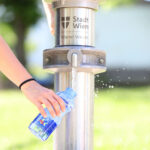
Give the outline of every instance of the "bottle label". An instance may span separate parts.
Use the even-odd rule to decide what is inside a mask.
[[[57,124],[53,121],[55,120],[51,120],[49,117],[45,118],[44,118],[39,114],[35,119],[30,125],[29,128],[32,132],[32,133],[44,141],[48,138],[50,134],[54,131],[57,126]]]

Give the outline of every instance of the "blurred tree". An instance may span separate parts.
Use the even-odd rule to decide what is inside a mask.
[[[112,7],[120,5],[131,4],[142,1],[143,0],[100,0],[100,4],[101,4],[105,7],[111,8]]]
[[[28,29],[38,21],[41,16],[41,11],[38,6],[38,0],[0,0],[1,14],[0,18],[2,19],[0,20],[10,25],[15,32],[17,39],[16,41],[15,52],[18,58],[22,63],[22,64],[26,66],[26,61],[25,44],[25,40],[27,33]]]

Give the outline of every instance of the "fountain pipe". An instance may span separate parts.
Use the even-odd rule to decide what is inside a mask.
[[[54,73],[55,79],[54,84],[55,92],[64,90],[68,87],[72,87],[77,93],[77,97],[75,100],[75,106],[73,110],[67,115],[63,119],[60,125],[56,130],[54,134],[54,150],[93,150],[93,143],[94,111],[94,75],[98,73],[106,72],[106,67],[105,52],[95,48],[95,12],[98,8],[98,0],[54,0],[53,3],[53,7],[56,12],[56,44],[54,48],[44,50],[43,55],[43,67],[48,71]]]

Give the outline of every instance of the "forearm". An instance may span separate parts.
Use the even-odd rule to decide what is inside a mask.
[[[31,76],[26,70],[20,62],[18,61],[16,57],[11,50],[4,40],[3,40],[1,36],[0,37],[0,71],[15,84],[18,86],[25,80],[31,78]]]

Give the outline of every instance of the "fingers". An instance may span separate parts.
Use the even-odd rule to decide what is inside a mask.
[[[45,118],[47,115],[43,107],[40,103],[37,103],[36,105],[42,116]]]
[[[39,110],[43,117],[46,117],[46,113],[42,105],[43,103],[46,106],[52,117],[55,117],[56,115],[59,116],[61,112],[61,109],[64,113],[65,109],[65,104],[63,100],[51,90],[49,90],[45,92],[38,98],[38,103],[36,104]]]
[[[55,111],[57,116],[59,116],[61,112],[60,109],[59,103],[55,100],[51,94],[52,93],[48,93],[46,96],[46,98],[51,104]]]
[[[53,92],[52,93],[52,94],[55,100],[59,103],[60,107],[63,112],[65,111],[65,104],[63,100],[57,95]]]
[[[46,14],[48,14],[52,17],[49,17],[52,19],[48,21],[51,22],[50,27],[51,34],[54,35],[55,33],[55,11],[53,9],[52,4],[47,4],[46,8],[45,8],[46,10]]]
[[[55,31],[51,25],[51,30],[50,31],[53,36],[55,35]]]
[[[43,98],[41,98],[42,103],[46,106],[53,118],[54,116],[55,118],[56,114],[51,104],[47,99]]]

